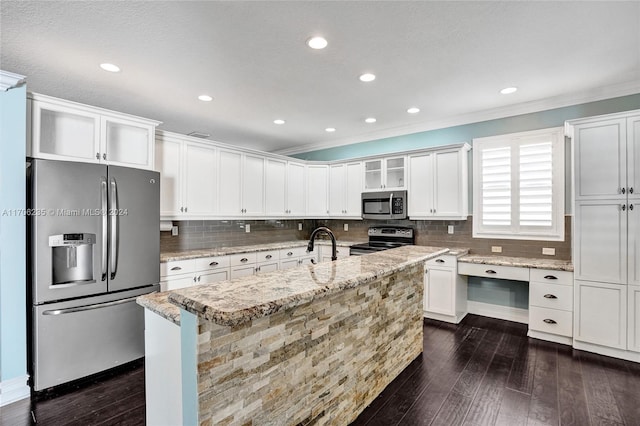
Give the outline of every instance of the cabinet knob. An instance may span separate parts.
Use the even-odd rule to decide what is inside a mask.
[[[187,211],[187,207],[185,207],[184,210],[185,214]]]
[[[105,160],[107,159],[106,153],[103,153],[103,157],[102,155],[104,161]]]
[[[626,190],[624,187],[622,188],[621,189],[621,193],[624,194],[625,194]]]
[[[633,204],[630,204],[629,206],[629,210],[631,210],[632,212],[633,208]]]
[[[184,208],[182,206],[180,209],[181,212],[184,212]]]
[[[546,294],[542,297],[549,299],[557,299],[557,297],[555,295],[551,294]]]
[[[96,159],[99,160],[100,158],[100,153],[98,153],[100,152],[96,153]]]
[[[633,187],[630,187],[628,192],[630,193],[628,194],[633,194]]]
[[[555,320],[551,319],[544,319],[543,321],[548,324],[557,324],[557,322]]]
[[[201,276],[198,276],[197,281],[200,282],[201,278]]]
[[[626,211],[626,206],[627,205],[623,204],[621,206],[622,211]]]
[[[260,271],[260,267],[256,267],[255,270],[256,273]]]
[[[197,280],[197,279],[194,275],[193,282],[196,282]]]

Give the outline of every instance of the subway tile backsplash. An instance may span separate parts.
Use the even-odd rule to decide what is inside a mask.
[[[502,246],[501,256],[506,256],[571,260],[571,216],[565,216],[565,241],[546,241],[472,238],[472,215],[465,221],[433,221],[389,220],[385,221],[324,219],[286,220],[223,220],[173,221],[179,230],[179,236],[171,236],[171,232],[161,232],[161,252],[168,252],[193,249],[200,249],[259,244],[308,238],[312,230],[318,226],[327,226],[332,230],[338,239],[351,241],[368,240],[367,231],[370,226],[383,225],[410,226],[416,230],[416,244],[421,245],[470,248],[472,254],[491,255],[491,246]],[[555,248],[555,256],[542,255],[542,248]],[[448,225],[454,225],[454,234],[448,234]],[[298,223],[303,223],[303,231],[298,231]],[[245,229],[246,224],[250,225],[250,232],[246,234]],[[344,224],[348,224],[348,231],[343,230]]]

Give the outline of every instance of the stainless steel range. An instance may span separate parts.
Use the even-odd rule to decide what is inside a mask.
[[[414,228],[404,227],[377,226],[375,227],[370,227],[368,231],[369,241],[368,243],[359,244],[351,246],[350,255],[361,255],[368,254],[402,246],[415,244]]]

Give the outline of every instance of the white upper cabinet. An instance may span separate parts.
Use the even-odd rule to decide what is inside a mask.
[[[160,122],[141,118],[37,94],[30,94],[31,143],[27,148],[28,155],[37,158],[53,159],[117,165],[147,169],[154,168],[154,140],[155,128]]]
[[[280,217],[287,213],[286,193],[287,163],[285,160],[267,158],[265,162],[265,212],[266,216],[273,216]]]
[[[311,164],[307,166],[307,204],[306,215],[316,217],[327,217],[329,213],[328,204],[328,165],[321,165]]]
[[[287,166],[287,178],[286,191],[287,215],[291,217],[300,217],[305,215],[306,211],[306,168],[305,164],[296,162],[288,161]]]
[[[465,144],[455,149],[450,149],[413,154],[409,156],[409,170],[408,211],[410,219],[466,219],[468,214],[468,157],[469,145]]]
[[[341,164],[333,164],[329,166],[329,215],[332,217],[350,217],[361,218],[362,171],[362,162],[352,162]]]
[[[406,156],[398,156],[396,157],[390,157],[374,159],[364,161],[364,191],[370,191],[397,189],[404,189],[406,186]]]
[[[195,141],[191,138],[159,131],[156,140],[155,170],[161,173],[161,217],[166,218],[208,217],[216,214],[217,149],[211,144]]]
[[[265,173],[265,157],[234,151],[221,149],[219,153],[218,173],[218,212],[220,216],[227,217],[250,216],[263,216],[265,211],[264,195]]]

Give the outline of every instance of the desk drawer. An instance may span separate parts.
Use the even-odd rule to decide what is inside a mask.
[[[573,284],[573,273],[566,271],[549,270],[543,269],[536,269],[532,268],[530,271],[530,280],[537,282],[544,282],[552,284],[570,285],[571,287]]]
[[[530,306],[529,311],[529,329],[538,331],[548,333],[570,337],[572,336],[573,318],[573,312]]]
[[[568,311],[572,311],[573,305],[573,287],[553,284],[535,282],[531,281],[529,287],[529,304],[535,306]]]
[[[458,262],[458,273],[462,275],[467,275],[491,278],[521,281],[529,282],[529,268],[524,268],[507,266],[503,266],[480,264],[475,264],[462,262]]]
[[[427,260],[426,263],[427,266],[436,266],[453,268],[456,267],[457,261],[457,256],[452,256],[443,255],[432,259]]]

